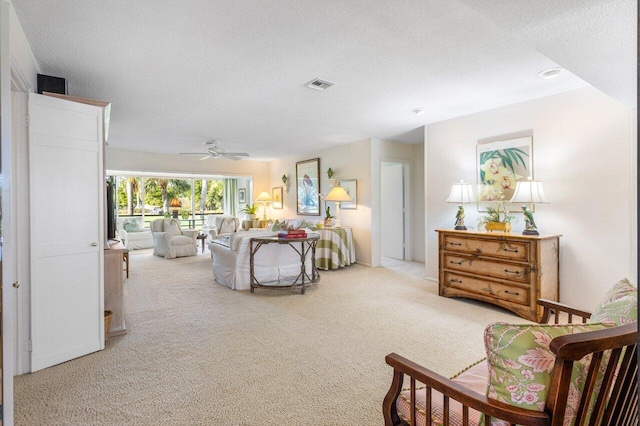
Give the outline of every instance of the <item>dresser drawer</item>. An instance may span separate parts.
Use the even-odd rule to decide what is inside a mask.
[[[497,239],[490,239],[472,238],[453,235],[445,235],[444,240],[444,250],[466,253],[499,258],[525,261],[529,260],[530,247],[530,243],[525,241],[509,241]]]
[[[442,268],[452,270],[465,272],[523,283],[528,283],[530,278],[530,266],[526,264],[509,263],[502,261],[494,261],[482,259],[477,259],[473,257],[463,255],[445,254],[443,257],[443,263]]]
[[[494,297],[498,299],[513,302],[524,305],[529,305],[530,300],[529,295],[529,289],[495,282],[487,280],[483,280],[445,271],[444,276],[444,286],[458,289],[488,297]]]

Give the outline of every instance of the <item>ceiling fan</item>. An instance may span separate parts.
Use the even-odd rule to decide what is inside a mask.
[[[248,153],[238,152],[227,152],[222,148],[218,146],[218,141],[214,140],[203,142],[203,145],[208,146],[207,152],[184,152],[179,154],[184,155],[205,155],[199,160],[204,160],[210,158],[225,158],[233,160],[239,160],[243,157],[247,157],[250,155]]]

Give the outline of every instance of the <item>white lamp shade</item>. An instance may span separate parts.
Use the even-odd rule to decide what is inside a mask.
[[[351,201],[351,197],[349,195],[345,190],[345,189],[339,186],[334,186],[331,190],[327,195],[325,198],[325,201],[341,202],[344,201]]]
[[[548,203],[541,182],[537,181],[528,180],[526,181],[519,181],[516,186],[514,194],[509,202],[520,203],[531,203],[535,204],[544,203]]]
[[[466,203],[471,203],[476,201],[473,192],[472,188],[472,184],[468,183],[461,182],[452,185],[451,192],[446,202],[461,204]]]
[[[268,192],[264,191],[260,193],[256,199],[256,201],[265,202],[272,201],[271,195]]]

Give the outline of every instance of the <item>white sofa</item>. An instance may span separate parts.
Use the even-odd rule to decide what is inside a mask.
[[[144,228],[143,217],[119,217],[117,221],[118,233],[126,249],[130,250],[152,248],[154,247],[154,240],[150,228]],[[137,222],[140,231],[128,231],[124,228],[126,223],[130,223],[133,221]]]
[[[213,274],[216,281],[234,290],[250,290],[250,239],[253,237],[274,236],[278,234],[269,230],[261,230],[259,231],[247,231],[231,234],[228,239],[215,240],[208,245],[212,256]],[[301,263],[300,255],[288,245],[274,244],[264,244],[254,256],[254,274],[258,282],[268,285],[268,281],[274,281],[280,278],[294,278],[300,273]],[[307,272],[311,275],[311,260],[307,259],[305,263]],[[309,252],[308,257],[312,256]]]
[[[199,231],[195,229],[182,230],[178,219],[156,219],[151,224],[151,230],[153,234],[154,246],[154,255],[164,257],[169,260],[178,257],[197,256],[196,237]]]

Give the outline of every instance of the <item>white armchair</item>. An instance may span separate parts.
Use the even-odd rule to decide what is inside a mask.
[[[226,215],[207,215],[205,218],[205,223],[202,229],[202,233],[209,233],[213,240],[224,236],[228,236],[236,232],[243,230],[237,217]]]
[[[156,219],[151,224],[151,231],[153,235],[154,245],[154,255],[164,257],[169,260],[178,257],[197,256],[196,237],[199,231],[194,229],[181,230],[179,221],[175,219]]]

